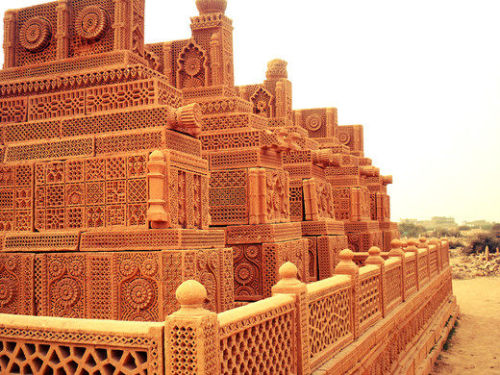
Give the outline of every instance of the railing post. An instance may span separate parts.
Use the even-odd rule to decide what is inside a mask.
[[[402,242],[398,239],[393,239],[391,242],[391,249],[388,255],[390,257],[396,257],[400,258],[401,262],[401,291],[402,301],[406,301],[406,276],[405,278],[406,273],[406,269],[405,254],[402,248]]]
[[[359,308],[359,267],[353,262],[354,254],[351,250],[347,249],[343,249],[339,254],[340,260],[335,269],[335,274],[349,275],[352,279],[352,323],[353,327],[354,339],[358,339],[360,327],[359,318],[360,313]]]
[[[436,248],[436,255],[437,261],[438,273],[440,273],[441,272],[443,268],[442,255],[442,247],[438,239],[436,238],[432,238],[429,242],[430,245],[434,245]]]
[[[385,260],[381,256],[381,251],[379,247],[373,246],[368,251],[369,255],[365,261],[365,265],[378,265],[380,270],[380,276],[379,289],[381,305],[382,316],[385,317],[385,282],[384,278],[385,272]]]
[[[444,256],[444,261],[443,263],[445,268],[449,266],[449,243],[447,239],[443,237],[443,238],[440,239],[442,245],[442,249]],[[443,243],[444,241],[444,245]]]
[[[427,272],[429,281],[429,283],[431,278],[430,265],[430,256],[431,256],[429,247],[427,242],[427,238],[423,237],[420,237],[419,239],[419,243],[417,247],[420,249],[427,249]]]
[[[416,284],[416,291],[420,290],[419,273],[419,262],[421,262],[421,260],[419,256],[418,248],[416,247],[417,241],[411,240],[408,241],[408,245],[405,249],[405,252],[413,252],[415,255],[415,264]]]
[[[280,267],[279,272],[280,280],[276,285],[272,287],[272,294],[293,294],[295,297],[296,344],[297,350],[297,375],[307,375],[311,373],[310,364],[309,326],[309,313],[307,297],[307,289],[306,284],[298,280],[298,271],[296,266],[292,262],[287,262]]]
[[[207,310],[202,307],[207,295],[205,287],[197,281],[189,280],[179,286],[176,292],[176,296],[181,306],[180,310],[166,317],[165,328],[165,367],[167,375],[215,375],[220,373],[219,328],[217,314]]]

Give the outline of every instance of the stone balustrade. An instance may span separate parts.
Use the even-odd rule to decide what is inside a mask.
[[[129,374],[317,374],[352,373],[361,369],[380,369],[382,373],[393,373],[396,366],[413,366],[413,373],[422,373],[429,353],[429,342],[441,342],[442,336],[425,336],[435,332],[436,318],[440,329],[446,329],[455,307],[451,293],[451,275],[448,260],[448,244],[445,240],[424,241],[416,246],[410,242],[405,248],[400,240],[393,240],[391,252],[383,254],[375,247],[371,248],[361,268],[354,262],[355,254],[347,249],[342,251],[333,277],[307,284],[298,280],[297,269],[290,261],[280,267],[280,280],[273,288],[273,297],[217,314],[202,308],[208,293],[201,284],[192,280],[184,282],[177,290],[176,296],[181,308],[167,317],[165,323],[127,322],[25,316],[0,314],[0,373],[104,373],[123,372]],[[386,340],[382,333],[394,339]]]

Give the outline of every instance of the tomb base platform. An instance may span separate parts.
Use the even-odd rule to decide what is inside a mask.
[[[165,317],[179,308],[175,295],[176,288],[186,280],[193,279],[202,283],[209,293],[204,307],[217,312],[233,309],[234,295],[232,272],[233,272],[233,254],[230,248],[148,251],[78,252],[54,253],[0,253],[0,290],[6,292],[0,294],[0,313],[62,317],[140,321],[163,321]]]

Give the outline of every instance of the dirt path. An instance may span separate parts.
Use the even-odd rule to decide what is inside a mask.
[[[486,277],[467,280],[453,280],[454,293],[457,297],[461,313],[454,335],[449,344],[447,351],[443,351],[431,374],[486,375],[500,375],[500,278],[493,278]]]

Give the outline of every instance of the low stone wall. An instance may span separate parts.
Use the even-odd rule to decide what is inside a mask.
[[[176,292],[181,309],[167,317],[165,323],[147,323],[5,315],[0,313],[0,373],[112,373],[117,370],[127,374],[300,374],[422,374],[429,369],[438,354],[457,315],[457,307],[452,292],[447,241],[440,241],[406,252],[394,247],[383,259],[378,249],[371,249],[362,266],[358,267],[350,250],[343,250],[334,277],[306,285],[297,279],[297,267],[287,262],[280,269],[281,280],[273,287],[273,297],[218,314],[204,309],[203,304],[207,294],[203,286],[192,280],[183,283]]]

